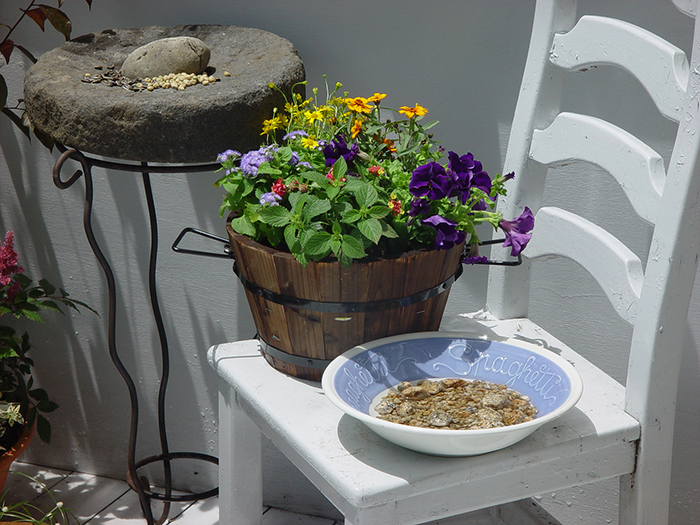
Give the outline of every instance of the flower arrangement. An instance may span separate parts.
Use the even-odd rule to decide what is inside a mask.
[[[505,184],[514,174],[490,177],[471,153],[460,155],[450,150],[444,163],[444,149],[435,142],[430,131],[438,122],[420,123],[429,110],[420,105],[402,106],[396,111],[381,106],[386,94],[376,93],[369,97],[352,97],[346,92],[340,94],[341,84],[337,83],[332,91],[327,84],[325,101],[319,102],[318,88],[308,100],[296,93],[263,124],[264,141],[259,149],[243,153],[229,150],[218,155],[224,174],[215,184],[225,190],[220,213],[233,212],[232,230],[271,247],[291,252],[301,264],[333,257],[346,265],[357,259],[386,256],[416,249],[448,249],[466,242],[470,248],[465,263],[486,262],[478,253],[479,239],[475,228],[482,223],[488,223],[505,234],[505,246],[511,246],[511,255],[518,256],[529,240],[535,220],[528,208],[515,220],[506,220],[494,209],[497,196],[506,194]]]
[[[0,324],[0,453],[14,444],[19,436],[22,426],[26,424],[32,426],[36,420],[38,436],[45,442],[50,442],[51,432],[50,422],[39,412],[49,413],[59,406],[49,398],[45,390],[35,387],[32,373],[33,361],[27,354],[31,347],[26,330],[21,336],[10,326]],[[42,279],[36,284],[24,274],[24,270],[18,263],[18,255],[14,248],[14,233],[8,230],[0,250],[0,318],[10,314],[17,319],[24,318],[37,322],[42,322],[40,309],[48,309],[62,312],[59,304],[78,310],[78,305],[95,312],[92,308],[80,301],[70,298],[68,293],[62,289],[56,289],[49,281]]]

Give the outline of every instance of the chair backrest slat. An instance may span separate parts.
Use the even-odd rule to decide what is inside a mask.
[[[677,122],[683,109],[683,104],[689,72],[688,62],[684,52],[665,40],[650,32],[626,22],[608,18],[588,15],[582,17],[570,31],[554,35],[550,61],[561,68],[578,71],[601,65],[615,65],[629,71],[645,88],[661,113],[668,118]]]
[[[543,207],[538,212],[536,218],[537,233],[527,247],[528,257],[533,259],[561,256],[574,260],[590,273],[596,280],[618,314],[632,325],[637,315],[638,303],[644,279],[644,273],[640,259],[620,241],[601,227],[573,213],[554,207]]]
[[[631,134],[608,122],[594,117],[563,112],[557,116],[551,125],[543,130],[534,130],[530,152],[530,158],[546,166],[557,166],[576,160],[587,161],[600,167],[614,177],[621,186],[638,215],[653,225],[658,210],[665,180],[665,170],[663,158],[651,148]]]

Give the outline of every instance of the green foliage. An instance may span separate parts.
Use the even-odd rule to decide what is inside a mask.
[[[32,370],[34,362],[27,354],[31,348],[28,332],[19,333],[12,327],[0,323],[0,451],[12,445],[13,433],[5,432],[16,424],[36,425],[38,435],[44,442],[49,443],[51,438],[51,427],[49,421],[43,414],[52,412],[59,406],[51,400],[45,390],[34,386]],[[35,283],[17,264],[17,254],[14,250],[12,232],[8,232],[4,243],[0,248],[0,316],[12,316],[17,319],[26,319],[33,322],[43,322],[41,311],[50,310],[63,314],[62,306],[79,311],[81,307],[97,313],[84,302],[71,298],[65,290],[57,288],[44,278]]]
[[[10,471],[11,475],[24,477],[27,481],[40,488],[43,493],[48,493],[50,501],[48,505],[35,502],[30,502],[26,501],[9,504],[6,502],[9,490],[5,490],[0,497],[0,520],[4,522],[20,522],[35,525],[67,525],[79,522],[69,510],[65,508],[62,502],[57,500],[55,496],[47,486],[37,479],[20,472]]]

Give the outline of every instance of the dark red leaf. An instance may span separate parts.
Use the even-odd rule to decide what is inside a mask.
[[[13,50],[15,46],[13,40],[5,39],[0,45],[0,53],[5,59],[7,64],[9,63],[10,57]]]
[[[43,9],[39,7],[26,11],[25,10],[26,15],[36,22],[43,32],[44,30],[44,23],[47,17]]]

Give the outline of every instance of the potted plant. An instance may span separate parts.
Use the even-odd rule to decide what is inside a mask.
[[[429,132],[437,122],[422,125],[421,120],[429,111],[418,104],[393,110],[381,106],[385,95],[378,92],[367,98],[341,93],[339,82],[320,102],[317,88],[308,100],[296,93],[263,124],[264,143],[259,149],[245,153],[229,150],[218,156],[224,172],[216,184],[226,191],[220,213],[232,212],[227,229],[239,276],[243,282],[266,358],[275,366],[300,377],[319,380],[325,362],[363,341],[399,333],[438,329],[452,280],[459,275],[460,262],[481,263],[486,259],[478,253],[477,225],[487,223],[502,231],[514,257],[526,246],[535,220],[527,207],[519,218],[507,221],[494,209],[497,196],[506,194],[505,184],[514,174],[490,177],[472,154],[445,153]]]
[[[51,438],[51,425],[43,413],[51,412],[59,406],[50,399],[46,391],[35,385],[32,370],[34,362],[27,354],[31,348],[28,332],[19,334],[14,327],[2,323],[0,327],[0,455],[0,490],[4,483],[10,464],[26,447],[35,430],[44,442],[49,443]],[[0,317],[24,318],[36,322],[42,322],[40,311],[46,309],[62,312],[60,304],[76,310],[81,306],[93,310],[83,302],[71,298],[65,290],[54,287],[49,281],[42,279],[37,283],[27,276],[18,262],[18,255],[14,248],[14,233],[8,230],[0,250]]]

